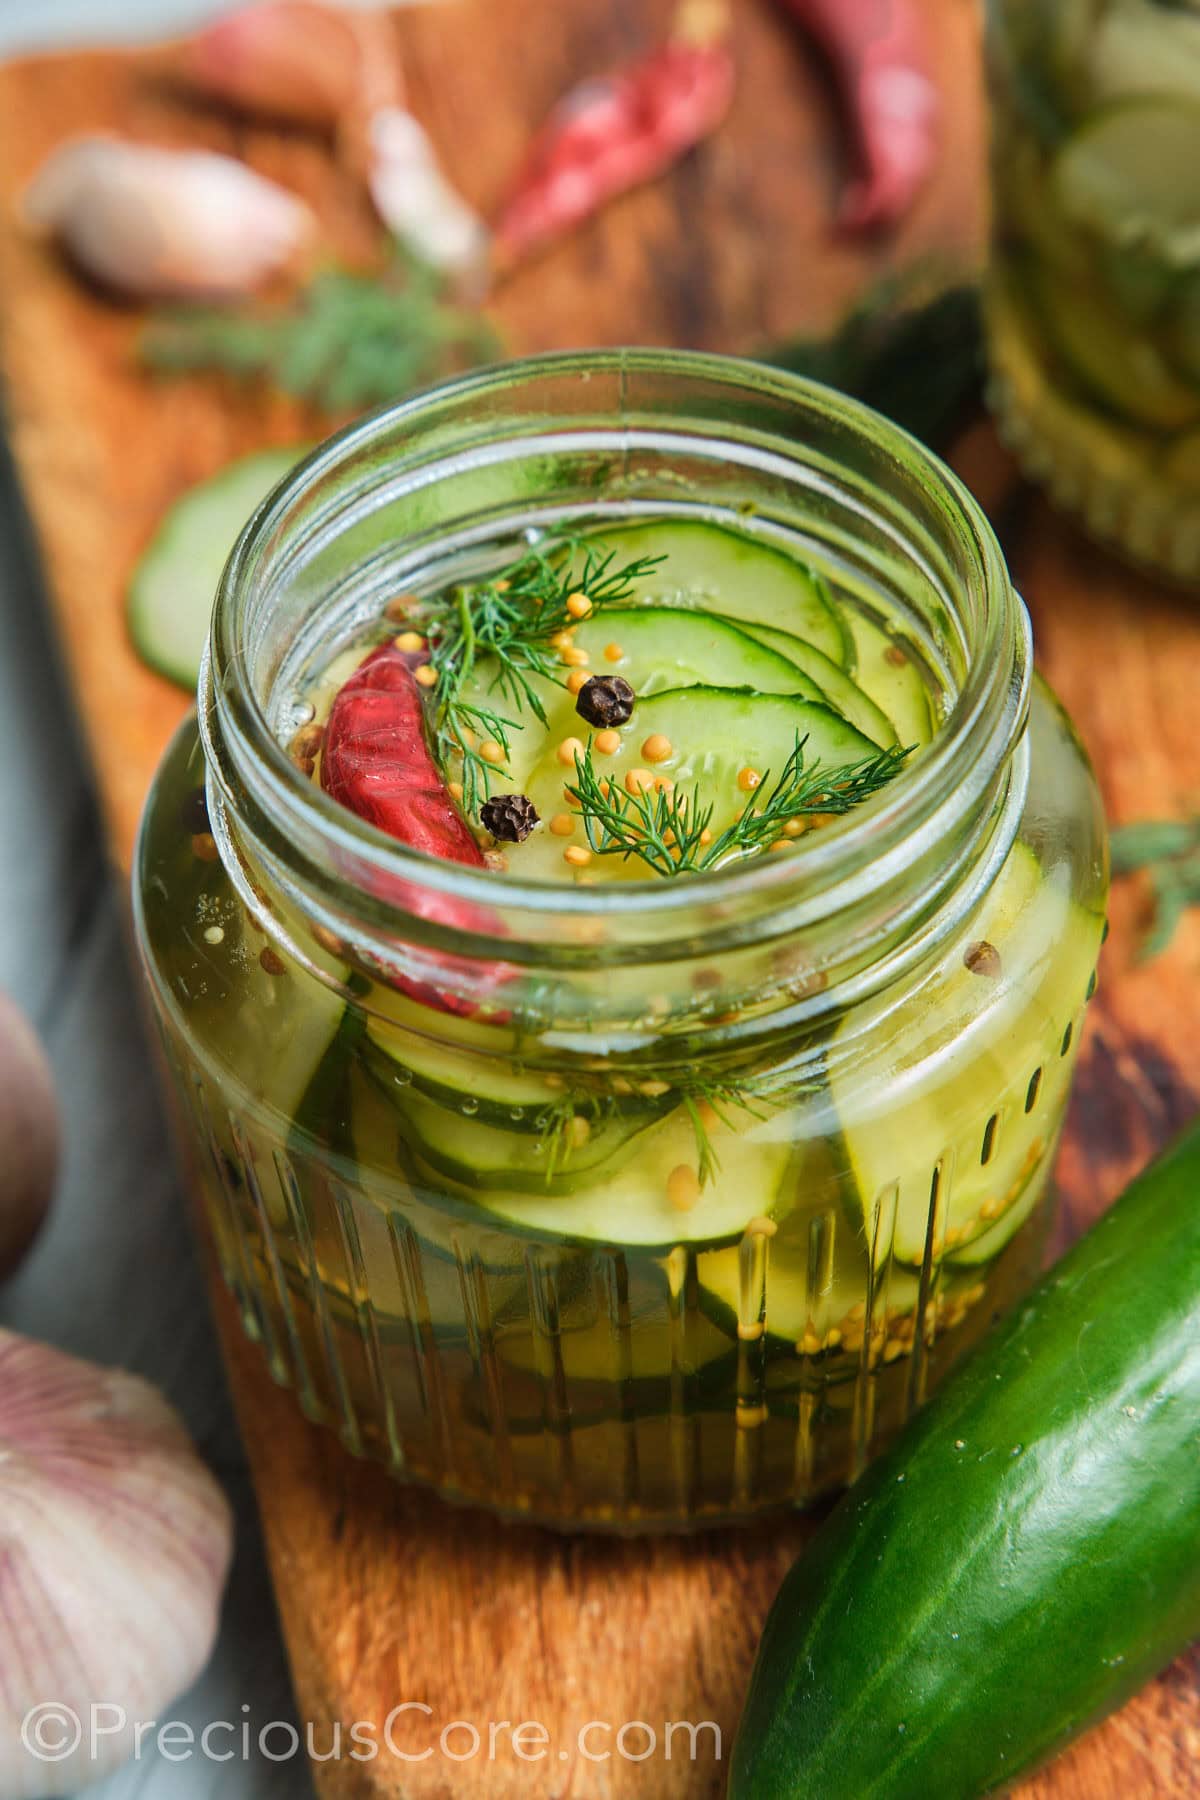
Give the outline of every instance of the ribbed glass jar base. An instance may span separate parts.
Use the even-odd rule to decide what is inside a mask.
[[[796,1259],[757,1232],[722,1250],[677,1248],[667,1284],[658,1254],[618,1249],[514,1245],[510,1233],[450,1222],[435,1245],[407,1205],[389,1207],[352,1177],[280,1140],[266,1121],[235,1110],[180,1045],[167,1043],[174,1092],[185,1108],[183,1138],[197,1158],[194,1173],[221,1266],[249,1335],[262,1346],[274,1379],[294,1389],[308,1417],[335,1430],[350,1452],[384,1462],[398,1478],[432,1487],[444,1496],[545,1525],[622,1532],[693,1529],[809,1502],[846,1482],[888,1441],[949,1366],[1030,1283],[1045,1235],[1052,1144],[1044,1142],[1013,1207],[1031,1210],[1003,1252],[985,1271],[949,1266],[901,1274],[885,1255],[864,1300],[833,1309],[826,1270],[851,1226],[839,1208],[806,1216],[803,1227],[811,1245],[801,1309],[813,1329],[784,1357],[767,1339],[763,1321],[798,1308]],[[712,1271],[717,1257],[730,1261],[724,1294]],[[951,1201],[930,1171],[931,1207]]]

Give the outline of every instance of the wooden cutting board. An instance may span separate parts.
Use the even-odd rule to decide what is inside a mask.
[[[667,1721],[715,1722],[727,1753],[761,1621],[786,1567],[812,1527],[801,1519],[679,1542],[619,1543],[554,1537],[444,1506],[348,1458],[331,1435],[307,1425],[243,1338],[222,1289],[213,1298],[259,1497],[302,1716],[322,1753],[357,1720],[376,1726],[404,1701],[396,1747],[415,1757],[453,1720],[471,1721],[483,1738],[476,1757],[351,1760],[352,1741],[315,1771],[323,1796],[434,1797],[709,1800],[725,1786],[711,1731],[700,1734],[694,1762],[679,1732],[664,1755]],[[222,121],[171,93],[155,53],[41,59],[0,69],[0,353],[12,440],[44,557],[52,603],[90,742],[117,868],[127,868],[138,813],[159,753],[187,701],[136,662],[123,634],[122,596],[134,560],[170,499],[245,448],[311,436],[320,424],[283,400],[203,379],[158,387],[136,373],[130,354],[139,316],[92,293],[15,227],[14,198],[49,149],[74,131],[111,128],[145,140],[229,147],[310,197],[338,249],[361,252],[373,235],[365,205],[319,143]],[[820,75],[767,0],[740,0],[736,28],[740,81],[733,117],[715,141],[658,185],[623,201],[497,295],[493,312],[512,350],[635,340],[739,351],[830,322],[868,279],[927,251],[968,262],[980,243],[981,129],[973,0],[928,0],[948,112],[944,169],[895,244],[865,250],[836,242],[827,224],[838,170]],[[958,461],[996,518],[1034,617],[1041,665],[1067,701],[1097,764],[1113,818],[1179,814],[1200,805],[1200,612],[1143,582],[1083,543],[1017,480],[986,425],[964,439]],[[570,80],[624,58],[663,27],[671,0],[453,0],[397,19],[413,97],[455,177],[485,211],[494,205],[531,129]],[[1200,1103],[1200,919],[1187,922],[1166,957],[1138,966],[1132,953],[1144,895],[1127,883],[1114,896],[1113,923],[1061,1163],[1062,1242],[1078,1232]],[[1192,1654],[1020,1792],[1046,1800],[1151,1800],[1200,1788],[1200,1658]],[[631,1730],[622,1755],[590,1762],[575,1746],[586,1721],[603,1721],[587,1745],[610,1750],[624,1721],[645,1721],[659,1742]],[[488,1755],[489,1722],[544,1726],[545,1754],[523,1761],[502,1729]],[[473,1742],[463,1728],[448,1743],[461,1756]]]

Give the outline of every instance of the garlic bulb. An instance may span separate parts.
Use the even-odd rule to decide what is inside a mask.
[[[24,196],[24,214],[29,225],[57,235],[78,265],[100,282],[131,295],[222,298],[246,293],[295,256],[311,235],[315,220],[302,200],[233,159],[212,152],[164,150],[99,136],[74,139],[50,155]]]
[[[0,993],[0,1281],[16,1267],[40,1227],[52,1196],[58,1153],[58,1122],[53,1080],[44,1051],[27,1020],[10,999]]]
[[[157,1391],[133,1375],[100,1368],[0,1329],[0,1800],[34,1800],[73,1793],[132,1755],[136,1723],[155,1720],[199,1673],[211,1652],[232,1544],[231,1513],[222,1492],[195,1453],[179,1418]],[[124,1727],[115,1730],[119,1708],[126,1714]]]
[[[427,134],[413,116],[401,107],[387,107],[376,112],[368,122],[368,183],[373,201],[382,219],[414,254],[438,269],[461,275],[480,272],[487,257],[488,235],[482,221],[444,175]]]

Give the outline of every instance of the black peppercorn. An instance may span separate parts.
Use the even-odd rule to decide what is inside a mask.
[[[618,675],[596,675],[587,680],[581,688],[577,697],[576,710],[585,721],[597,727],[613,727],[625,724],[632,716],[635,699],[634,690],[626,680]]]
[[[539,816],[531,801],[522,794],[495,795],[481,806],[480,816],[482,824],[498,840],[514,843],[523,841],[539,821]]]

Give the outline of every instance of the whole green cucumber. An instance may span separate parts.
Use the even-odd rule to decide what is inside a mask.
[[[787,1577],[767,1620],[731,1762],[730,1800],[975,1800],[1032,1767],[1126,1698],[1200,1632],[1200,1125],[1197,1121],[1125,1194],[951,1378],[882,1459],[846,1494]]]

